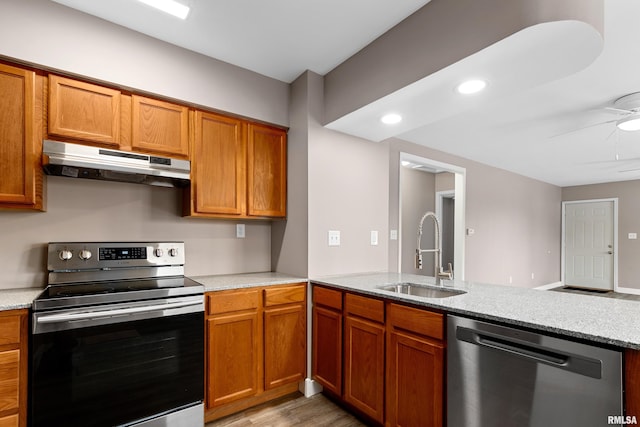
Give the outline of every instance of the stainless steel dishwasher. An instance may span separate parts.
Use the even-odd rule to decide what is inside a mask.
[[[609,417],[623,415],[622,378],[622,353],[614,349],[600,347],[456,316],[448,316],[447,397],[447,426],[452,427],[539,427],[562,426],[598,427],[608,425]]]

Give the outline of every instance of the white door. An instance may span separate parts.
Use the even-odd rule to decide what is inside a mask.
[[[564,258],[565,262],[564,275],[564,285],[595,289],[608,290],[614,290],[614,250],[615,246],[614,237],[614,201],[609,199],[604,201],[568,202],[564,204],[565,209],[564,224]]]

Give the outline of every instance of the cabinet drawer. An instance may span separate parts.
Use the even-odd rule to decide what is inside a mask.
[[[0,345],[12,344],[16,344],[20,342],[20,320],[21,320],[19,316],[11,315],[13,316],[0,316]]]
[[[264,289],[264,305],[269,306],[303,302],[305,299],[305,284],[297,284],[292,286],[268,288]]]
[[[384,301],[352,294],[346,294],[345,301],[345,305],[346,313],[362,317],[380,323],[384,323]]]
[[[332,308],[337,310],[342,311],[342,292],[335,290],[314,286],[313,289],[313,298],[314,304],[321,305]]]
[[[400,329],[417,334],[441,340],[444,338],[444,323],[442,314],[414,308],[402,306],[390,303],[387,308],[388,322],[393,328]]]
[[[253,290],[236,290],[207,293],[207,313],[211,315],[229,312],[253,309],[257,309],[259,305],[260,292],[257,288]]]

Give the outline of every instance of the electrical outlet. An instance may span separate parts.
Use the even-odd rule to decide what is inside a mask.
[[[245,233],[245,224],[237,224],[236,227],[236,238],[245,238],[246,234]]]
[[[376,230],[372,230],[370,233],[370,244],[374,246],[377,245],[378,245],[378,231]]]
[[[331,230],[329,231],[328,232],[328,245],[331,246],[340,246],[340,231],[337,231]]]

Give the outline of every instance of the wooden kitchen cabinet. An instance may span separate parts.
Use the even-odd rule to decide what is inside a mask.
[[[321,287],[315,286],[313,288],[312,335],[312,378],[324,387],[322,388],[338,397],[342,396],[342,340],[343,318],[342,311],[343,307],[342,298],[342,292]]]
[[[445,330],[443,314],[326,287],[313,284],[313,379],[322,385],[324,390],[367,418],[372,424],[390,426],[435,426],[440,427],[444,426],[445,360]]]
[[[287,174],[286,153],[286,131],[264,125],[250,123],[248,127],[248,147],[247,152],[248,156],[247,193],[247,212],[248,216],[267,217],[286,217]]]
[[[387,378],[386,417],[385,426],[408,426],[441,427],[445,424],[443,420],[444,404],[444,353],[445,349],[444,336],[444,315],[387,302]]]
[[[193,127],[191,147],[192,157],[192,180],[189,193],[185,192],[184,215],[191,216],[229,218],[280,218],[286,216],[286,131],[218,114],[196,111],[193,115]]]
[[[306,370],[306,296],[305,284],[285,287],[264,289],[264,358],[265,390],[270,390],[289,383],[297,383],[305,378]]]
[[[261,362],[262,337],[259,310],[259,290],[213,293],[207,297],[207,336],[207,408],[212,408],[257,394],[262,376]]]
[[[380,424],[384,421],[384,388],[385,366],[385,344],[384,301],[347,293],[345,299],[344,350],[344,400],[349,404]]]
[[[12,310],[0,312],[0,426],[26,427],[27,423],[27,411],[28,361],[27,357],[28,341],[28,310]]]
[[[624,355],[625,377],[625,381],[624,385],[625,389],[625,415],[640,417],[640,351],[638,350],[626,349]]]
[[[306,376],[306,283],[288,285],[210,292],[206,294],[206,363],[205,418],[208,422],[297,391],[299,382]]]
[[[135,152],[151,153],[176,158],[189,159],[189,109],[185,106],[132,94],[131,99],[131,112],[132,116],[131,123],[131,147]]]
[[[52,74],[49,77],[49,96],[48,113],[49,119],[48,134],[54,139],[61,139],[88,145],[94,145],[127,151],[132,151],[185,159],[189,159],[189,110],[186,106],[137,95],[127,95],[115,89]]]
[[[211,113],[196,111],[193,116],[194,127],[192,147],[193,159],[191,166],[191,173],[190,198],[184,202],[185,214],[195,216],[220,216],[240,217],[246,211],[246,163],[245,126],[241,120]]]
[[[83,141],[116,149],[120,147],[121,118],[120,114],[121,102],[121,91],[52,74],[49,77],[48,134],[64,139]]]
[[[0,63],[0,168],[2,172],[0,183],[0,208],[9,208],[43,210],[43,178],[41,164],[43,107],[44,99],[43,77],[32,71]]]

